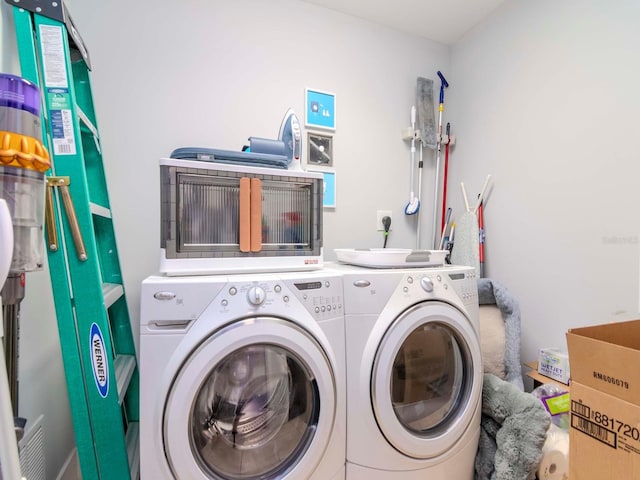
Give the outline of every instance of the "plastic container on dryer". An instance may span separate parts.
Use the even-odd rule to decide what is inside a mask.
[[[14,237],[14,250],[10,271],[15,272],[39,270],[43,265],[43,235],[45,187],[45,172],[50,168],[51,164],[48,152],[41,142],[42,134],[40,126],[40,92],[35,84],[14,75],[0,74],[0,195],[6,202],[13,221]]]

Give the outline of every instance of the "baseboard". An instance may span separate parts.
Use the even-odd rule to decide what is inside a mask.
[[[77,449],[74,448],[67,459],[60,471],[58,475],[56,480],[82,480],[82,479],[77,452]]]

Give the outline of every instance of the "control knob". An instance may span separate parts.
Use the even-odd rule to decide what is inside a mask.
[[[254,286],[249,289],[247,293],[247,299],[252,305],[259,306],[264,302],[266,298],[266,294],[263,288],[258,286]]]
[[[423,289],[427,292],[433,292],[434,286],[433,281],[428,277],[423,277],[420,281],[420,283]]]

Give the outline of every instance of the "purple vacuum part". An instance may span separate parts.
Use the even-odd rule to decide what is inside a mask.
[[[39,88],[33,83],[25,79],[18,76],[7,74],[0,74],[0,106],[15,108],[29,112],[39,117],[40,115],[40,95]]]

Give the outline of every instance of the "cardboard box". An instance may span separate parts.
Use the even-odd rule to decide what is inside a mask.
[[[566,334],[571,366],[571,411],[570,450],[571,480],[584,480],[631,479],[640,478],[640,368],[640,320],[572,329]]]
[[[589,327],[571,329],[567,334],[572,381],[576,382],[637,405],[640,401],[640,320],[633,321],[614,323]]]
[[[544,348],[539,350],[538,371],[540,374],[568,385],[570,380],[570,369],[568,353],[559,349],[553,348]]]

